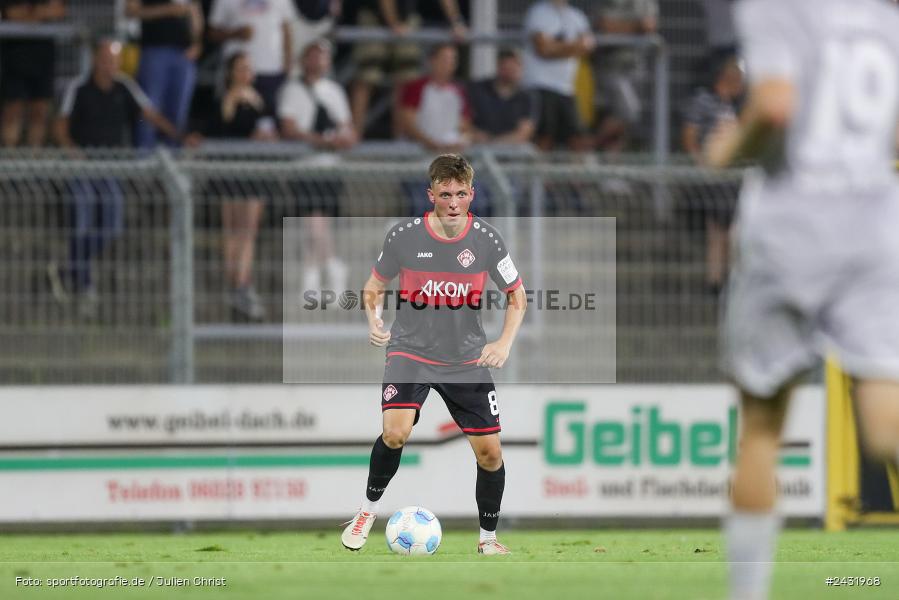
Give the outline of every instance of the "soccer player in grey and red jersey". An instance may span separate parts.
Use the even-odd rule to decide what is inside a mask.
[[[723,167],[745,158],[763,158],[763,168],[744,185],[738,220],[739,253],[734,270],[722,329],[726,363],[742,394],[742,432],[732,491],[733,510],[724,524],[731,569],[731,599],[758,600],[767,597],[777,529],[775,468],[790,389],[797,376],[815,364],[822,351],[835,354],[846,371],[854,377],[858,413],[868,453],[877,458],[896,460],[899,443],[899,262],[899,184],[893,171],[899,103],[899,11],[886,0],[742,0],[734,10],[751,87],[741,122],[712,135],[706,151],[710,164]]]
[[[403,448],[431,388],[439,393],[460,429],[467,435],[477,461],[476,499],[480,523],[479,554],[508,554],[509,550],[496,540],[496,530],[505,480],[505,473],[499,437],[500,427],[496,390],[488,368],[503,367],[525,313],[527,301],[522,282],[503,239],[495,228],[468,212],[474,196],[473,169],[463,156],[449,154],[436,157],[429,169],[430,186],[427,191],[434,210],[403,221],[388,232],[381,253],[364,288],[363,300],[368,318],[370,344],[388,349],[381,399],[384,429],[373,445],[367,485],[361,508],[343,531],[342,542],[347,549],[358,550],[364,545],[378,510],[378,502],[398,468]],[[499,339],[488,344],[480,319],[488,276],[506,296],[504,325]],[[390,332],[385,331],[378,310],[388,282],[399,276],[399,295],[395,321]]]

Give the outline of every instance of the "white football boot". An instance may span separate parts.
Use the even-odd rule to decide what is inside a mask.
[[[366,542],[370,531],[376,518],[376,513],[365,512],[360,509],[356,514],[354,518],[347,522],[346,527],[342,533],[341,540],[345,548],[354,551],[360,550]]]
[[[480,542],[478,545],[478,553],[485,555],[507,555],[512,554],[510,550],[495,539]]]

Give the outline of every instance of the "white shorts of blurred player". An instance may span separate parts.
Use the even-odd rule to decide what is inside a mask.
[[[799,374],[815,366],[822,355],[834,355],[848,374],[860,378],[899,381],[899,190],[859,197],[800,194],[770,186],[765,192],[755,193],[749,184],[740,199],[734,260],[722,321],[723,365],[741,389],[759,397],[770,397]]]

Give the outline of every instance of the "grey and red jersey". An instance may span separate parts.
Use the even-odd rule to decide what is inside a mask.
[[[488,277],[501,291],[509,293],[523,284],[502,235],[494,227],[470,213],[462,231],[452,239],[441,238],[430,227],[427,213],[422,217],[406,219],[392,228],[387,234],[380,254],[372,270],[373,275],[381,281],[387,282],[399,277],[396,318],[391,329],[391,339],[387,348],[387,356],[401,356],[433,365],[463,365],[476,363],[486,342],[481,315]]]

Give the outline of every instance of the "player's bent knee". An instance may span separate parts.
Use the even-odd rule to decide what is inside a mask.
[[[404,446],[411,433],[411,429],[408,429],[400,427],[388,427],[384,429],[382,437],[385,443],[389,448],[396,449]]]
[[[480,467],[488,471],[494,471],[500,468],[503,463],[502,450],[498,448],[488,448],[482,449],[476,452],[476,458]]]

